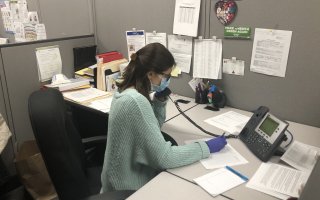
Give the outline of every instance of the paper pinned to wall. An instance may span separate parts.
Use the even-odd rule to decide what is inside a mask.
[[[46,81],[51,79],[53,75],[58,74],[62,72],[62,62],[59,48],[56,44],[55,46],[51,46],[38,48],[36,49],[36,53],[37,63],[38,67],[39,79],[41,82]]]
[[[194,49],[193,70],[193,77],[196,78],[220,79],[221,79],[222,75],[222,43],[221,39],[196,39],[194,42]]]
[[[229,59],[223,59],[223,73],[229,74],[236,75],[244,76],[244,65],[245,65],[243,60]]]
[[[193,37],[197,36],[198,30],[198,25],[200,9],[201,0],[176,0],[175,9],[174,22],[173,29],[173,33],[176,34],[182,35],[193,36]]]
[[[251,71],[255,72],[274,76],[285,77],[286,70],[289,51],[291,41],[292,31],[277,30],[265,29],[256,28],[255,31],[254,41],[253,45],[251,62],[250,69]]]
[[[169,51],[173,54],[174,57],[177,65],[181,70],[182,72],[189,73],[190,71],[191,60],[192,54],[192,37],[187,36],[169,35],[168,36],[168,47]]]
[[[38,14],[36,11],[32,11],[28,12],[28,23],[37,24],[39,23],[39,19]]]
[[[136,52],[140,49],[145,46],[145,31],[143,30],[134,30],[132,31],[126,31],[127,46],[128,52],[128,56],[129,60],[130,60],[131,53],[132,54]]]
[[[167,35],[166,33],[162,33],[152,32],[153,33],[147,32],[146,35],[146,45],[151,43],[155,43],[156,42],[161,44],[165,46],[166,48],[167,46]]]
[[[35,25],[36,34],[37,36],[37,40],[42,40],[47,39],[46,31],[45,26],[44,24],[39,24],[39,23]]]

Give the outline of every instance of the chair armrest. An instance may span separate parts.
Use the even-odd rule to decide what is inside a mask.
[[[93,147],[97,145],[101,145],[99,144],[105,145],[107,140],[107,136],[105,135],[101,136],[96,136],[87,138],[83,138],[82,141],[83,144],[85,149],[87,149]]]
[[[84,148],[86,156],[86,162],[88,167],[93,166],[102,166],[104,159],[104,155],[105,153],[107,136],[106,135],[104,136],[96,136],[88,138],[83,138],[82,141]]]

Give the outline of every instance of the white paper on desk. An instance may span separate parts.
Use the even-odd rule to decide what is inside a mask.
[[[106,113],[110,111],[112,100],[113,99],[111,95],[110,97],[105,98],[92,101],[88,106],[95,109],[103,112]]]
[[[147,32],[146,35],[146,45],[152,43],[156,43],[156,42],[161,44],[165,46],[166,48],[167,46],[167,35],[166,33],[162,33],[152,32],[153,33]]]
[[[277,164],[267,163],[262,163],[259,168],[254,175],[250,180],[246,186],[253,189],[256,187],[260,189],[265,189],[269,191],[273,191],[279,193],[294,197],[298,197],[298,190],[300,189],[301,185],[306,183],[309,174],[298,170]]]
[[[107,96],[112,94],[101,90],[99,90],[95,88],[88,88],[86,89],[79,90],[67,92],[63,92],[63,96],[67,99],[77,102],[85,102],[98,97]]]
[[[55,46],[36,48],[36,55],[38,68],[39,74],[39,79],[41,82],[46,81],[51,79],[53,75],[58,74],[60,74],[62,70],[62,62],[60,54],[59,48],[56,44]]]
[[[194,49],[193,70],[193,77],[196,78],[220,79],[221,79],[222,69],[222,43],[221,39],[197,39],[195,40],[194,41]]]
[[[130,59],[131,54],[135,53],[136,52],[140,49],[145,46],[145,34],[144,30],[139,30],[135,31],[135,30],[133,31],[126,31],[127,48],[128,50],[128,58]]]
[[[201,164],[207,169],[212,169],[219,168],[227,166],[234,166],[248,163],[248,161],[238,152],[229,144],[228,144],[220,151],[215,153],[211,153],[209,157],[205,159],[200,160]],[[190,140],[184,142],[187,144],[192,143],[198,141],[206,141],[211,139],[213,138],[203,138],[199,140]]]
[[[290,46],[291,41],[292,31],[265,29],[256,28],[255,31],[254,41],[252,51],[252,56],[251,61],[250,70],[254,72],[261,73],[274,76],[285,77],[285,75]]]
[[[229,133],[238,135],[249,120],[251,118],[249,117],[233,111],[229,111],[220,115],[204,120],[207,123],[223,130]]]
[[[191,60],[192,54],[192,37],[186,36],[168,35],[168,49],[173,55],[175,59],[177,65],[181,70],[182,72],[189,73],[190,71]]]
[[[197,178],[193,180],[211,195],[216,196],[239,185],[245,182],[245,180],[244,180],[235,174],[225,168],[221,168],[212,172]]]
[[[198,25],[200,9],[201,0],[176,0],[175,9],[174,21],[173,28],[173,33],[176,34],[182,35],[193,36],[193,37],[197,36],[198,30]]]
[[[302,171],[306,172],[311,173],[312,170],[316,162],[318,154],[319,156],[320,154],[320,148],[309,145],[296,141],[294,141],[286,151],[282,157],[281,156],[281,160],[282,160],[290,165],[295,168]]]
[[[211,153],[209,157],[205,159],[199,160],[206,169],[211,169],[218,168],[226,166],[231,166],[240,165],[248,163],[248,161],[238,152],[229,144],[228,144],[220,151],[215,153]]]

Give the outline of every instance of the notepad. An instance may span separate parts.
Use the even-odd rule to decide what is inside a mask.
[[[202,176],[195,179],[194,180],[195,182],[212,196],[216,196],[237,186],[241,184],[246,182],[248,179],[243,175],[233,169],[229,167],[224,167]]]

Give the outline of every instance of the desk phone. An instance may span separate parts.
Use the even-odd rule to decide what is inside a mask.
[[[265,162],[268,161],[278,148],[280,145],[286,138],[285,132],[289,124],[283,121],[282,121],[270,113],[268,107],[260,106],[254,113],[239,135],[240,140],[242,140],[251,151],[261,160]]]

